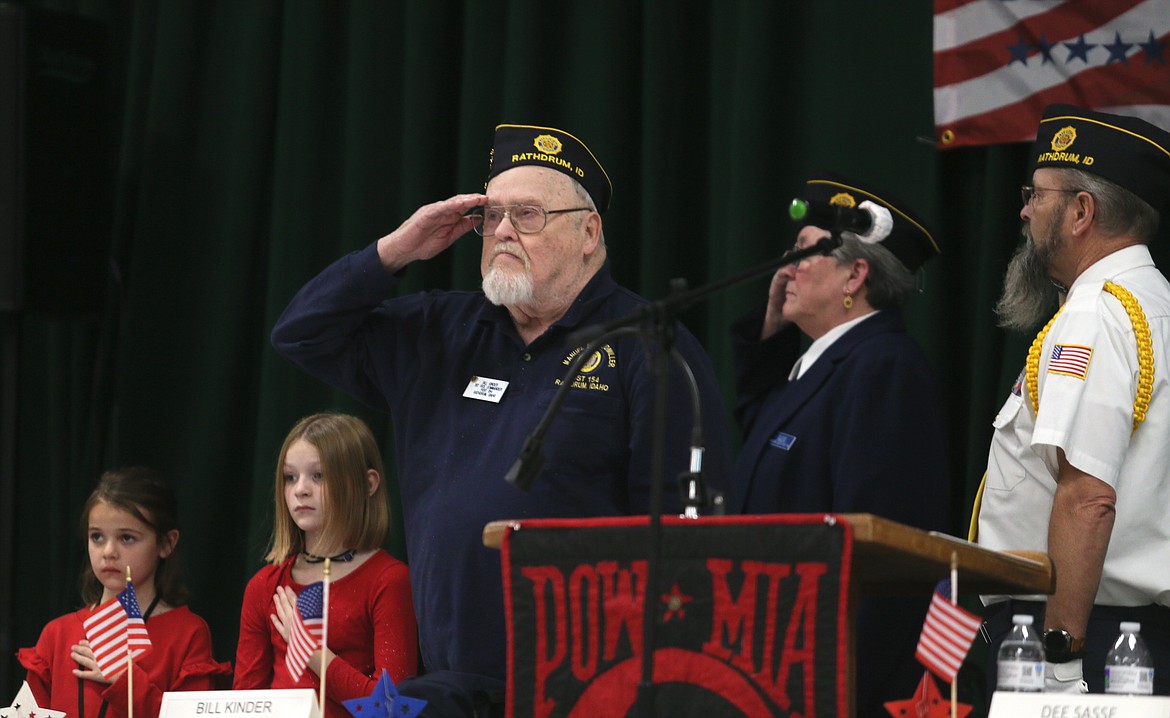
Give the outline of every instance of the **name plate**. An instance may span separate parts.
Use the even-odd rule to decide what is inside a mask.
[[[160,714],[160,718],[222,718],[226,716],[239,716],[249,718],[320,718],[316,692],[307,688],[300,689],[207,691],[181,691],[164,693]]]
[[[995,692],[992,697],[988,718],[1170,718],[1170,698],[1158,696],[1129,696],[1102,694],[1067,695],[1061,694]]]

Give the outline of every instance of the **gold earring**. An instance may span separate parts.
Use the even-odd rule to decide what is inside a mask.
[[[844,308],[847,310],[852,308],[854,302],[852,296],[848,294],[846,294],[843,301]]]

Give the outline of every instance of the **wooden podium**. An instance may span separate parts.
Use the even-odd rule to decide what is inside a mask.
[[[846,589],[841,619],[840,661],[835,667],[822,665],[814,670],[839,674],[835,676],[817,676],[816,681],[835,680],[843,701],[817,714],[853,717],[854,610],[860,597],[886,595],[928,595],[941,579],[948,577],[953,557],[957,565],[959,590],[965,594],[1050,594],[1055,586],[1051,563],[1045,553],[999,553],[954,537],[920,530],[868,514],[815,515],[722,516],[687,521],[668,516],[663,519],[664,531],[675,532],[666,540],[676,544],[681,536],[702,536],[696,546],[723,546],[720,531],[759,531],[760,540],[747,547],[753,558],[743,564],[762,565],[761,556],[766,558],[771,546],[794,548],[798,555],[805,550],[819,551],[820,541],[800,548],[801,543],[762,538],[779,523],[794,522],[809,526],[840,526],[847,538],[842,561],[842,588]],[[535,581],[517,580],[508,575],[507,539],[522,534],[530,544],[535,536],[547,535],[547,566],[554,566],[556,561],[594,561],[590,551],[594,537],[611,541],[615,531],[631,531],[629,542],[648,536],[647,517],[612,519],[496,521],[485,526],[482,540],[487,547],[505,548],[505,600],[508,607],[509,653],[509,715],[585,715],[583,691],[579,689],[569,698],[558,702],[554,670],[568,674],[570,666],[578,678],[589,674],[590,659],[613,649],[612,616],[578,610],[580,606],[600,603],[607,612],[614,580],[611,570],[603,584],[592,564],[580,579],[577,571],[555,571],[545,566],[544,542],[534,555],[536,565],[525,569]],[[558,630],[541,630],[535,639],[522,635],[527,652],[536,651],[538,665],[531,672],[521,665],[518,678],[514,678],[515,667],[523,662],[514,660],[513,645],[518,642],[513,632],[527,630],[513,616],[512,592],[528,592],[522,598],[531,605],[533,588],[540,582],[542,595],[560,597],[555,600],[538,598],[536,610],[542,625],[552,625],[554,611],[560,611],[563,626]],[[660,668],[665,680],[688,681],[684,674],[707,676],[736,663],[737,657],[732,655],[722,662],[705,656],[685,671],[676,665],[690,660],[685,651],[659,650],[655,640],[654,684],[659,685]],[[740,626],[744,589],[735,577],[722,586],[723,604],[737,610],[735,621],[719,623],[723,628]],[[689,592],[677,583],[660,598],[669,604],[665,618],[685,616]],[[613,690],[638,679],[631,665],[609,666],[609,674],[625,673],[603,676]],[[537,688],[534,700],[513,712],[513,694],[519,686],[526,690],[535,680]],[[784,646],[778,640],[764,649],[750,646],[752,637],[737,636],[739,641],[750,644],[745,653],[779,653]],[[719,688],[734,701],[752,692],[746,680],[742,686],[724,685]],[[747,666],[741,654],[738,674],[771,673],[757,666]],[[602,638],[588,638],[590,622],[606,622]],[[743,714],[760,714],[746,699],[735,706]],[[586,587],[572,594],[566,587],[573,580]],[[709,563],[716,560],[697,553],[694,564]],[[781,569],[801,563],[797,558],[776,564]],[[663,581],[671,580],[660,575],[660,585],[651,596],[656,601]],[[597,554],[602,557],[606,543],[602,540]],[[628,610],[623,619],[639,620]],[[782,626],[771,629],[774,634],[784,632]],[[788,639],[797,630],[788,625]],[[638,583],[626,575],[626,584]],[[624,715],[624,709],[614,709],[616,715]],[[618,562],[602,561],[595,566],[600,566]],[[573,710],[565,710],[566,705],[575,703]],[[781,664],[780,676],[788,676]],[[513,583],[526,583],[520,590]],[[645,595],[635,597],[640,605]],[[782,690],[779,705],[785,705]],[[704,646],[716,643],[712,637]],[[557,642],[569,642],[568,649]],[[826,704],[821,693],[820,706]],[[804,697],[811,702],[812,692]],[[526,702],[531,693],[524,693]]]

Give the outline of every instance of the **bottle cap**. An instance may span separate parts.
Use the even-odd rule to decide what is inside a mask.
[[[1120,622],[1120,629],[1122,633],[1135,633],[1140,632],[1141,626],[1140,622]]]
[[[1014,614],[1012,620],[1014,625],[1032,625],[1034,621],[1034,617],[1029,614]]]

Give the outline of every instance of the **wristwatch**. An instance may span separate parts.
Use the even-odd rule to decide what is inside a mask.
[[[1043,641],[1045,652],[1045,660],[1052,663],[1064,663],[1076,659],[1083,658],[1085,654],[1085,638],[1074,638],[1069,632],[1062,629],[1050,629],[1043,632]]]

